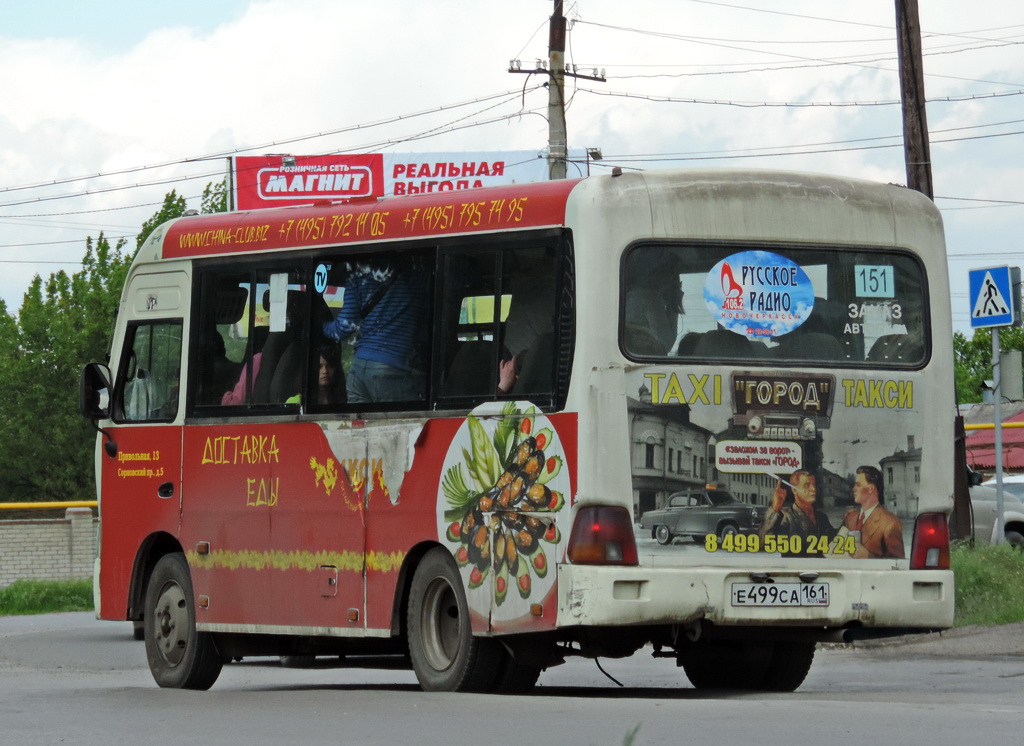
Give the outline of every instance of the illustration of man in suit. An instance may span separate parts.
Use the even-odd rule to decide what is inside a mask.
[[[785,483],[780,479],[773,494],[771,503],[765,513],[759,531],[762,542],[767,535],[783,535],[791,537],[800,537],[800,551],[783,552],[783,556],[811,556],[821,552],[811,550],[810,537],[824,537],[830,540],[836,533],[824,511],[817,506],[816,477],[808,471],[802,469],[791,473],[789,485],[792,497],[787,494]]]
[[[880,470],[872,466],[864,465],[857,468],[853,491],[854,499],[857,506],[847,511],[844,516],[843,525],[850,532],[861,532],[855,558],[892,558],[901,559],[905,557],[902,522],[895,515],[883,507],[884,499],[883,479]]]

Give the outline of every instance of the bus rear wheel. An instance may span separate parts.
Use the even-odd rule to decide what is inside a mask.
[[[196,631],[193,589],[187,562],[183,554],[175,553],[163,556],[156,564],[147,587],[145,605],[145,645],[148,663],[155,681],[160,687],[205,690],[210,688],[219,677],[223,664],[210,634]]]
[[[506,650],[502,650],[504,657],[496,680],[491,690],[494,694],[526,694],[532,691],[541,673],[541,668],[517,662],[514,658],[512,653]]]
[[[696,643],[678,649],[679,663],[695,688],[782,692],[794,692],[803,682],[812,664],[815,651],[815,643],[799,641],[775,641],[737,640]]]
[[[808,673],[813,661],[816,645],[812,642],[786,641],[777,641],[774,645],[774,649],[760,686],[760,690],[779,692],[793,692],[802,684]]]
[[[697,689],[757,690],[763,681],[764,673],[769,664],[772,650],[771,644],[737,640],[725,642],[699,642],[685,645],[677,650],[678,660],[691,684]]]
[[[457,566],[447,549],[437,547],[426,554],[415,571],[409,596],[407,624],[410,657],[419,683],[424,691],[454,691],[487,692],[494,686],[501,666],[504,651],[496,640],[473,636],[464,588]]]

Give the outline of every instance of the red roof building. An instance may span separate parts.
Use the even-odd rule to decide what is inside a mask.
[[[1003,424],[1022,423],[1017,427],[1003,427],[1002,432],[1002,458],[1004,472],[1024,473],[1024,411],[1018,411],[1003,418]],[[969,466],[976,471],[991,473],[996,470],[995,451],[995,431],[991,428],[976,430],[968,430],[966,438],[967,461]],[[1011,413],[1019,407],[1009,407]],[[988,424],[993,421],[991,415],[987,419]],[[977,420],[973,422],[980,424],[981,420]]]

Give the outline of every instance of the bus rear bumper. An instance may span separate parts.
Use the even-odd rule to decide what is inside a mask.
[[[695,567],[654,568],[563,564],[558,567],[559,606],[558,627],[651,625],[708,622],[721,627],[796,627],[912,630],[929,631],[949,628],[953,625],[954,589],[952,572],[943,570],[871,569],[814,569],[813,583],[828,583],[828,606],[740,606],[733,604],[733,584],[752,582],[751,569]],[[758,569],[758,580],[776,583],[799,584],[809,577],[808,569]]]

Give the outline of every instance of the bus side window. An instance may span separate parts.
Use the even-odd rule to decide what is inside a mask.
[[[200,406],[220,405],[223,396],[237,382],[242,366],[241,358],[245,344],[239,345],[238,329],[245,316],[249,294],[243,278],[236,274],[227,277],[208,273],[202,277],[202,298],[199,313],[199,348],[196,379],[198,383],[197,401]]]
[[[438,391],[442,397],[471,397],[478,401],[504,396],[524,398],[539,394],[549,395],[554,392],[556,350],[557,288],[557,255],[554,246],[534,246],[524,248],[451,253],[444,257],[441,341],[441,373]]]
[[[375,408],[420,408],[425,399],[430,349],[430,325],[433,288],[433,258],[428,252],[377,253],[323,258],[324,287],[315,305],[311,353],[310,370],[319,370],[321,357],[328,368],[342,365],[338,380],[344,380],[344,394],[333,391],[316,394],[326,407],[346,404],[357,410],[365,404]],[[337,350],[324,357],[315,352],[325,345],[334,345]]]
[[[209,270],[202,276],[197,328],[197,345],[192,352],[195,365],[195,401],[198,406],[248,406],[252,404],[270,404],[297,403],[301,397],[303,368],[306,351],[306,316],[308,312],[308,293],[302,281],[302,270],[295,267],[271,270],[218,272]]]
[[[302,382],[302,368],[306,347],[303,318],[308,311],[308,296],[305,291],[288,287],[288,276],[284,272],[271,276],[270,287],[263,292],[262,306],[269,319],[267,337],[260,351],[261,359],[258,371],[254,368],[255,379],[253,397],[253,402],[278,404],[292,401],[301,396]]]
[[[509,393],[520,395],[552,392],[554,387],[556,296],[556,263],[553,249],[539,247],[509,251],[504,254],[503,292],[511,292],[511,303],[504,325],[503,345],[515,362],[516,378]]]
[[[147,421],[169,421],[175,418],[178,411],[179,381],[180,377],[182,324],[179,319],[148,324],[130,326],[126,342],[129,352],[124,356],[117,388],[119,394],[117,411],[122,421],[136,422]]]
[[[445,254],[441,267],[443,290],[441,305],[439,394],[443,397],[472,397],[478,401],[494,397],[496,391],[499,360],[499,325],[507,311],[507,298],[496,296],[498,289],[495,251],[460,252]]]

